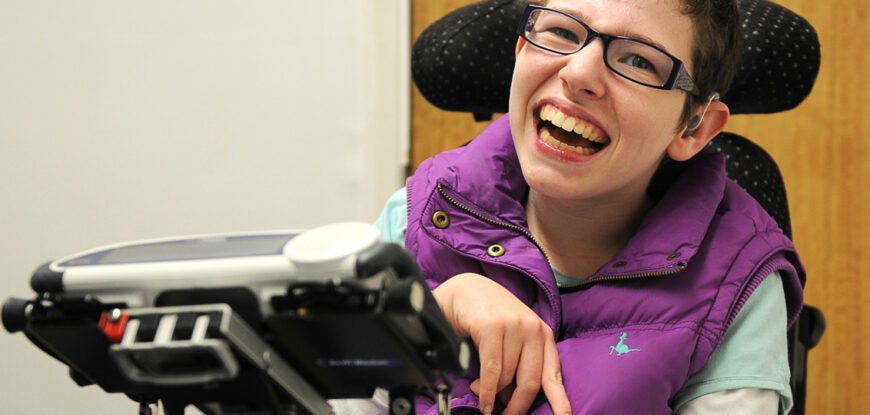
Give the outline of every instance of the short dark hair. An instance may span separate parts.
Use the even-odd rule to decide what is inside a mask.
[[[692,78],[700,91],[698,97],[688,93],[677,130],[681,130],[687,126],[694,110],[705,104],[713,93],[718,93],[720,97],[724,97],[730,88],[739,67],[741,48],[739,24],[740,16],[738,8],[738,0],[679,0],[681,4],[681,12],[692,19],[695,27],[692,53],[693,69]],[[549,0],[540,0],[529,3],[546,5]]]
[[[693,79],[701,92],[699,96],[688,94],[686,99],[678,130],[686,127],[694,110],[705,104],[713,92],[724,97],[730,88],[739,66],[741,48],[739,22],[738,0],[680,0],[682,4],[682,13],[694,20],[695,34],[693,56]]]

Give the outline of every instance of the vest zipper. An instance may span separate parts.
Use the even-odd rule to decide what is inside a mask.
[[[488,223],[518,232],[523,235],[537,247],[549,263],[549,258],[546,253],[531,233],[524,228],[490,218],[465,205],[446,193],[441,184],[437,184],[437,188],[440,194],[453,205],[470,214],[475,217]],[[644,278],[671,275],[678,273],[686,269],[686,262],[679,262],[674,264],[674,268],[669,270],[632,274],[606,276],[595,278],[591,278],[574,285],[564,286],[560,287],[560,292],[564,289],[570,290],[582,288],[603,281],[615,281]]]
[[[442,196],[452,204],[460,209],[473,216],[490,224],[515,231],[520,233],[536,246],[543,255],[549,264],[549,258],[546,253],[531,233],[522,227],[490,218],[468,207],[451,196],[446,193],[441,184],[437,184],[437,189]]]
[[[726,318],[724,328],[725,332],[728,329],[751,296],[764,279],[772,273],[779,270],[787,270],[791,265],[788,261],[783,258],[767,259],[755,272],[748,281],[746,286],[740,294],[735,305]]]
[[[548,255],[529,231],[519,226],[493,219],[465,205],[446,193],[446,192],[439,182],[437,189],[441,196],[454,206],[479,219],[492,225],[515,231],[519,233],[529,240],[542,253],[549,266],[550,262]],[[558,286],[555,292],[551,291],[544,285],[540,287],[545,291],[552,309],[550,318],[552,323],[548,323],[553,332],[553,334],[557,339],[561,337],[562,312],[559,297]],[[531,278],[535,279],[536,277],[526,274]]]
[[[618,281],[654,277],[674,275],[686,269],[686,262],[680,262],[675,264],[674,264],[672,269],[660,271],[641,273],[634,274],[616,275],[597,277],[592,277],[576,284],[563,286],[560,287],[560,291],[563,290],[571,291],[591,285],[599,282],[608,281]]]

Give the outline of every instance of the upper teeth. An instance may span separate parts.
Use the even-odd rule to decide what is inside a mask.
[[[566,131],[575,133],[590,141],[606,144],[605,134],[592,124],[580,119],[565,114],[552,105],[547,104],[543,107],[540,113],[540,118]]]

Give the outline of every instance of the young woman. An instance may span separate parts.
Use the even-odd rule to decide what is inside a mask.
[[[510,111],[468,145],[428,159],[389,202],[378,223],[386,238],[404,244],[417,260],[447,318],[459,335],[473,339],[480,359],[467,376],[456,380],[452,413],[658,414],[725,413],[774,414],[791,406],[785,332],[802,303],[803,270],[791,243],[757,203],[724,175],[724,158],[701,150],[725,126],[730,111],[717,97],[726,93],[737,67],[737,8],[732,0],[555,0],[525,9],[516,49],[516,63],[510,94]],[[420,399],[419,413],[434,413],[433,402]]]

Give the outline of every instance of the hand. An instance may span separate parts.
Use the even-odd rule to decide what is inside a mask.
[[[525,414],[542,388],[555,414],[571,414],[571,409],[561,379],[560,362],[552,331],[545,322],[508,290],[490,279],[478,274],[466,273],[452,277],[433,290],[433,294],[448,321],[460,337],[470,337],[478,349],[481,364],[480,377],[471,384],[472,389],[479,397],[481,411],[486,414],[492,413],[497,392],[502,397],[508,397],[505,415]]]

